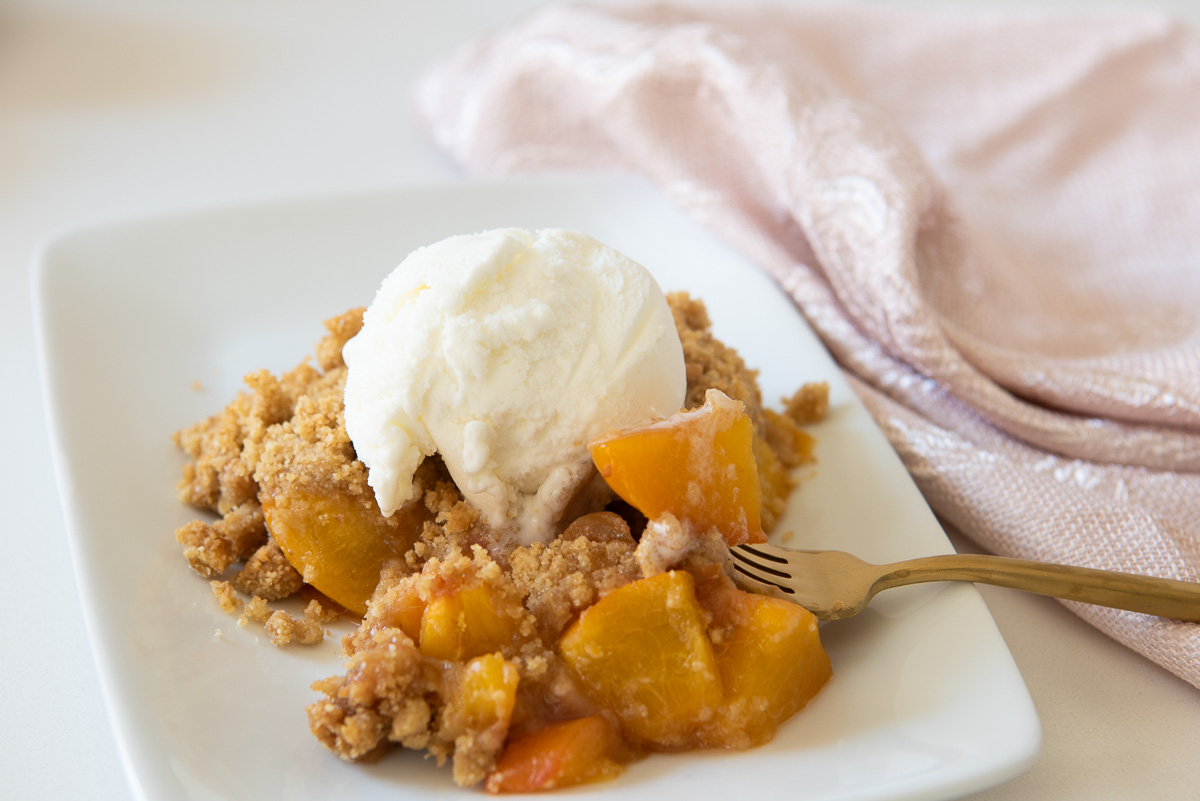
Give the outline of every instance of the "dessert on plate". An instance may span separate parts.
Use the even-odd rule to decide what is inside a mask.
[[[180,484],[181,500],[219,516],[190,523],[176,532],[190,566],[210,581],[221,608],[263,626],[275,644],[320,642],[335,616],[354,616],[360,625],[343,639],[345,671],[312,684],[320,696],[307,708],[311,732],[330,750],[347,760],[373,761],[395,746],[419,750],[451,765],[454,782],[498,793],[539,790],[613,778],[631,761],[651,752],[759,746],[816,694],[832,674],[812,615],[797,606],[738,590],[727,575],[728,546],[765,540],[793,487],[792,468],[811,459],[812,440],[802,428],[825,414],[826,387],[805,385],[777,411],[764,407],[754,371],[715,337],[703,303],[680,292],[666,297],[645,268],[584,234],[561,230],[502,229],[446,239],[414,252],[385,279],[371,305],[328,320],[314,360],[280,376],[259,370],[225,410],[175,435],[189,458]],[[295,594],[308,600],[299,616],[276,603]]]

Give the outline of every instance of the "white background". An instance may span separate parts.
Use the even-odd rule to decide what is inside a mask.
[[[49,456],[33,343],[29,264],[40,241],[81,224],[240,201],[462,179],[461,175],[418,131],[408,105],[409,86],[420,69],[464,40],[512,21],[542,3],[530,0],[132,0],[6,0],[0,3],[0,365],[0,506],[0,545],[9,567],[0,583],[0,603],[13,627],[0,652],[0,798],[127,799],[130,794],[105,717],[69,563],[69,553]],[[1200,692],[1107,639],[1049,600],[983,588],[987,600],[1030,688],[1044,725],[1043,754],[1026,775],[972,798],[989,801],[1154,798],[1195,799],[1200,749]],[[1153,4],[1200,23],[1200,7],[1186,0]],[[1084,10],[1095,6],[1080,0],[1060,5]]]

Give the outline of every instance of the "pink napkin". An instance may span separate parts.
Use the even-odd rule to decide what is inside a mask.
[[[994,553],[1200,581],[1200,44],[1189,29],[1159,14],[1127,12],[1080,16],[1038,13],[972,15],[840,5],[834,8],[693,9],[661,6],[620,10],[559,6],[466,47],[431,72],[418,86],[417,109],[437,142],[475,174],[553,169],[618,169],[643,173],[697,220],[725,237],[778,279],[833,353],[940,516]],[[1200,626],[1070,603],[1085,620],[1200,688]]]

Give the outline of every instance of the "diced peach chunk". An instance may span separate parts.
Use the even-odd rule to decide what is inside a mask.
[[[537,731],[511,740],[498,760],[495,769],[486,779],[485,790],[490,793],[533,792],[607,780],[615,777],[623,771],[623,766],[611,756],[617,743],[611,726],[602,716],[590,716],[554,723]]]
[[[464,665],[453,665],[449,672],[444,696],[447,700],[442,716],[445,737],[452,739],[463,734],[489,731],[502,733],[507,731],[515,704],[519,675],[517,667],[496,653],[473,658]]]
[[[465,584],[440,593],[428,602],[420,619],[418,643],[420,651],[426,656],[444,660],[461,661],[502,650],[513,643],[518,634],[521,610],[519,601],[495,590],[490,584]]]
[[[762,495],[754,454],[754,429],[740,402],[731,399],[717,390],[708,390],[704,405],[655,423],[631,428],[593,440],[589,445],[594,462],[613,491],[652,520],[666,511],[700,533],[716,527],[729,545],[765,541],[760,522]]]
[[[306,582],[336,602],[359,614],[365,613],[366,604],[378,582],[383,562],[407,551],[415,540],[428,513],[422,503],[410,504],[390,518],[383,518],[372,498],[366,499],[346,494],[326,493],[303,494],[292,492],[279,497],[263,492],[261,502],[267,527],[289,561],[301,574]]]
[[[817,621],[813,615],[799,606],[777,599],[742,592],[746,608],[745,618],[715,649],[726,693],[726,707],[730,724],[741,727],[756,745],[771,739],[777,727],[805,706],[820,690],[832,675],[830,661],[820,643]]]
[[[559,652],[594,702],[616,713],[627,739],[635,743],[667,750],[688,745],[696,728],[719,704],[722,697],[720,673],[701,609],[695,597],[693,577],[684,571],[672,571],[634,582],[611,592],[583,613],[560,639]]]
[[[722,632],[714,649],[725,693],[720,712],[702,728],[701,741],[708,747],[746,748],[769,741],[779,726],[801,709],[816,695],[832,675],[830,661],[820,642],[817,621],[811,613],[799,606],[780,600],[741,591],[721,573],[715,571],[698,582],[700,603],[711,613],[713,628]]]

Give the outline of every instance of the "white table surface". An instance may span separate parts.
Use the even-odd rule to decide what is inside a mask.
[[[419,69],[463,40],[514,20],[539,4],[536,0],[141,0],[8,0],[0,3],[0,405],[3,422],[0,499],[6,515],[0,540],[12,568],[0,583],[0,602],[14,630],[0,651],[0,797],[16,799],[125,799],[131,796],[107,722],[69,563],[68,547],[48,450],[33,342],[29,264],[39,241],[81,224],[238,201],[456,180],[463,176],[419,133],[408,107],[407,90]],[[1042,754],[1027,774],[971,798],[983,801],[1030,799],[1192,799],[1200,797],[1200,692],[1087,627],[1054,601],[984,588],[984,595],[1028,684],[1045,728]],[[1200,25],[1200,6],[1188,0],[1155,3]],[[995,8],[996,0],[967,4]]]

